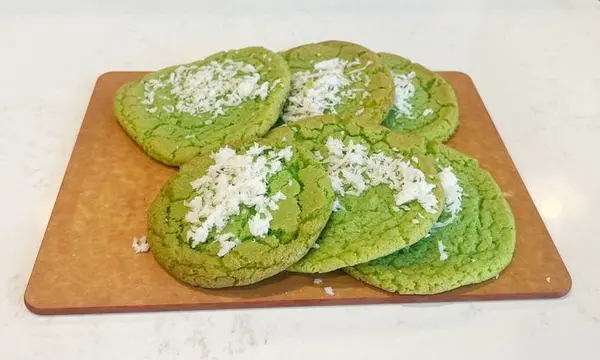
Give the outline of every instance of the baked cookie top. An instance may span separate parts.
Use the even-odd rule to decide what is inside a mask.
[[[385,65],[389,68],[392,75],[395,87],[395,96],[394,103],[384,122],[384,126],[398,132],[407,133],[418,135],[434,141],[446,141],[452,136],[459,124],[459,113],[457,100],[453,88],[439,75],[418,64],[397,55],[386,53],[379,54]]]
[[[338,41],[328,41],[295,47],[282,53],[289,66],[292,73],[291,91],[283,111],[282,118],[283,122],[292,122],[308,117],[329,114],[336,114],[343,119],[354,118],[365,118],[368,122],[379,124],[383,121],[392,104],[394,96],[394,89],[391,75],[378,55],[366,48],[356,44]]]
[[[314,249],[298,262],[290,267],[290,271],[316,273],[327,272],[368,261],[387,255],[412,244],[423,237],[437,220],[443,208],[443,195],[432,160],[425,153],[425,144],[422,138],[397,134],[381,126],[364,125],[361,121],[344,121],[335,116],[330,115],[311,118],[291,123],[273,130],[267,134],[267,138],[291,138],[297,143],[314,153],[326,168],[335,194],[333,212]]]
[[[119,122],[125,130],[150,157],[169,165],[181,165],[202,151],[206,153],[217,149],[226,144],[253,140],[267,132],[277,120],[290,88],[290,73],[284,58],[260,46],[217,53],[201,61],[171,67],[146,75],[142,79],[126,84],[119,89],[114,100],[114,112]]]
[[[436,158],[446,199],[444,212],[427,237],[413,245],[388,256],[369,262],[344,269],[348,274],[362,281],[387,291],[403,294],[435,294],[466,285],[482,282],[495,276],[509,264],[513,256],[516,239],[514,219],[509,205],[500,189],[490,174],[479,167],[476,160],[446,146],[441,145],[430,147],[430,154]]]
[[[176,278],[191,285],[214,288],[251,284],[281,272],[305,255],[311,248],[328,219],[332,210],[333,194],[330,181],[323,167],[310,152],[285,140],[279,140],[263,141],[239,148],[224,147],[209,155],[201,155],[184,165],[176,175],[168,181],[150,207],[148,225],[149,241],[153,255],[164,268]]]

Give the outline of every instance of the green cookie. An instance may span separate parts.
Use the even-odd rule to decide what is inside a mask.
[[[150,74],[139,80],[126,84],[119,89],[114,100],[114,112],[119,122],[125,130],[148,155],[163,163],[176,166],[185,163],[200,152],[207,153],[227,144],[252,140],[265,134],[277,120],[290,88],[290,72],[284,59],[279,55],[261,47],[252,47],[217,53],[203,60],[188,64],[171,67]]]
[[[443,194],[431,159],[425,155],[425,146],[422,138],[398,134],[378,125],[362,125],[361,121],[344,121],[333,115],[311,118],[291,123],[273,130],[265,136],[271,139],[291,138],[314,153],[326,167],[335,193],[334,210],[314,249],[288,270],[297,272],[318,273],[327,272],[368,261],[394,252],[424,237],[440,215],[443,205]],[[411,196],[403,197],[412,191]]]
[[[479,168],[476,160],[443,145],[432,147],[431,152],[438,160],[438,165],[443,168],[451,167],[462,190],[462,204],[454,208],[455,216],[451,216],[449,207],[452,203],[447,197],[445,210],[439,225],[432,230],[430,236],[409,247],[390,255],[370,262],[345,269],[348,274],[373,286],[392,292],[403,294],[435,294],[466,285],[482,282],[495,276],[507,266],[512,259],[515,248],[515,224],[511,210],[501,190],[487,171]],[[447,196],[453,191],[446,191]]]
[[[394,88],[390,72],[383,64],[378,55],[368,49],[356,44],[338,41],[328,41],[319,43],[309,44],[293,48],[282,53],[288,64],[292,73],[292,82],[290,95],[283,110],[282,118],[283,122],[292,122],[308,117],[326,114],[336,114],[345,119],[360,117],[378,125],[383,121],[393,102],[394,96]]]
[[[397,55],[386,53],[380,53],[383,62],[391,71],[396,89],[394,104],[383,124],[394,131],[419,135],[434,141],[446,141],[452,136],[459,124],[459,112],[457,100],[453,89],[442,77],[419,64],[414,63]]]
[[[166,183],[151,205],[148,216],[148,240],[154,257],[172,276],[190,285],[215,288],[252,284],[281,272],[304,256],[313,245],[330,216],[333,198],[331,184],[323,167],[309,151],[291,144],[291,137],[289,142],[266,141],[234,150],[226,147],[210,155],[201,155],[181,167],[180,171]]]

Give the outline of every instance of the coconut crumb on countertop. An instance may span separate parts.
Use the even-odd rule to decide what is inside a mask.
[[[335,294],[334,290],[333,288],[328,286],[323,288],[326,294],[330,296],[334,296]]]
[[[317,285],[322,283],[323,282],[322,279],[318,278],[316,278],[313,280],[313,284],[317,284]]]

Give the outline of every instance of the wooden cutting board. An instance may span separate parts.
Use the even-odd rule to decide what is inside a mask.
[[[313,305],[430,302],[468,300],[488,300],[562,297],[570,291],[571,279],[472,81],[466,74],[455,72],[441,72],[455,89],[460,105],[460,126],[450,145],[478,159],[482,167],[490,171],[505,193],[516,217],[517,245],[513,262],[497,279],[434,296],[403,296],[391,294],[366,285],[340,272],[318,275],[324,282],[320,285],[313,285],[313,276],[284,273],[255,285],[239,288],[215,290],[198,289],[183,284],[170,277],[154,260],[151,254],[134,254],[131,247],[132,238],[145,234],[147,207],[162,185],[176,170],[152,160],[142,152],[120,127],[112,114],[112,100],[118,86],[143,76],[143,72],[112,72],[101,75],[96,84],[25,293],[25,304],[32,312],[40,314],[56,314],[263,307]],[[323,286],[332,286],[335,296],[325,295]]]

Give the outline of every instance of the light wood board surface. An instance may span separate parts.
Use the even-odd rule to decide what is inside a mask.
[[[324,282],[320,285],[313,285],[314,276],[285,273],[251,286],[230,289],[212,290],[192,288],[173,279],[156,263],[151,254],[134,254],[131,248],[132,238],[146,234],[146,209],[164,182],[176,171],[149,158],[123,131],[112,114],[112,99],[119,86],[142,76],[144,72],[111,72],[101,76],[97,82],[68,166],[25,293],[25,304],[32,312],[40,314],[59,314],[204,309],[351,304],[392,303],[549,298],[560,297],[568,293],[571,287],[571,279],[538,212],[501,139],[472,81],[467,75],[457,72],[440,72],[455,88],[460,108],[460,126],[449,145],[478,159],[482,167],[490,171],[506,195],[516,219],[517,245],[513,261],[498,279],[433,296],[402,296],[388,293],[366,285],[340,272],[318,275]],[[323,286],[332,286],[336,294],[330,297],[323,290]]]

